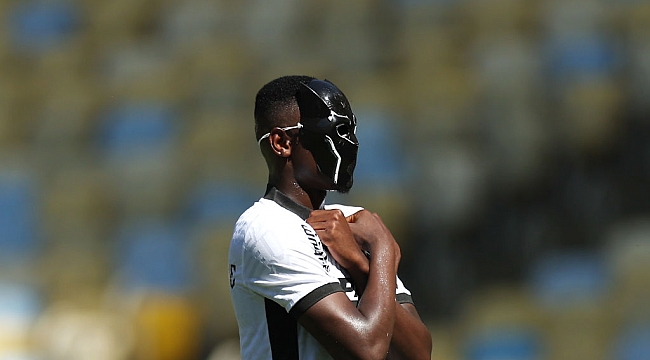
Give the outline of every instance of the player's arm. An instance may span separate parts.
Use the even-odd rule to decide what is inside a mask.
[[[358,266],[363,267],[362,263],[368,264],[367,277],[365,288],[356,308],[344,293],[338,292],[325,297],[309,308],[298,320],[328,351],[336,359],[382,359],[387,357],[396,318],[395,294],[396,284],[396,272],[400,255],[394,239],[390,233],[378,232],[369,237],[366,244],[373,254],[369,262],[363,257],[353,255],[349,258],[350,262],[359,262]],[[336,247],[342,252],[353,251],[358,248],[346,220],[341,214],[334,216],[330,213],[315,213],[308,220],[325,245],[334,241],[349,245]],[[359,226],[379,227],[380,218],[369,213],[359,219]]]
[[[432,350],[432,341],[430,333],[428,329],[421,320],[415,306],[409,303],[400,304],[396,303],[397,307],[396,316],[393,333],[394,333],[390,346],[388,359],[430,359]]]
[[[421,320],[415,306],[409,303],[400,304],[395,300],[396,315],[388,359],[430,359],[432,348],[432,340],[428,329]],[[374,229],[357,224],[358,217],[365,215],[361,212],[353,215],[346,220],[350,222],[351,230],[356,239],[356,242],[363,245],[367,241],[364,239],[370,236],[377,231],[388,232],[390,231],[384,226]],[[353,265],[355,270],[356,275],[352,280],[359,293],[359,289],[363,290],[366,285],[362,282],[367,278],[367,274],[358,274],[364,270],[363,265]],[[350,253],[351,251],[342,252],[338,250],[340,243],[338,242],[330,245],[330,248],[334,249],[333,255],[338,262],[342,255]],[[357,251],[361,252],[359,248]]]

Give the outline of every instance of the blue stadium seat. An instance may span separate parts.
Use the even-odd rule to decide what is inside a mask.
[[[481,333],[469,338],[463,350],[463,358],[466,360],[535,360],[542,358],[543,346],[540,338],[536,332],[531,329],[514,327],[512,328],[500,328],[488,329]]]
[[[232,222],[232,226],[239,215],[261,197],[264,189],[231,182],[207,181],[193,188],[188,195],[181,215],[185,221],[194,225],[223,223],[225,221]]]
[[[166,149],[176,137],[178,129],[176,122],[176,113],[172,107],[167,104],[159,102],[134,102],[121,104],[109,109],[102,117],[99,132],[99,145],[108,157],[124,157],[128,158],[134,155],[134,152],[148,152],[158,149]]]
[[[158,218],[149,220],[142,220],[124,225],[118,236],[117,261],[117,270],[119,285],[125,290],[153,290],[172,293],[182,293],[192,287],[191,244],[182,227],[166,223]]]
[[[392,118],[388,113],[362,109],[355,110],[359,123],[357,135],[360,145],[355,173],[355,183],[374,186],[397,186],[407,175],[408,167],[405,163],[406,155],[404,157],[405,147],[403,142],[404,138],[396,119]]]
[[[6,15],[10,38],[13,46],[19,51],[38,54],[52,49],[62,45],[79,30],[82,20],[81,12],[72,1],[41,1],[35,0],[16,2]]]
[[[37,196],[37,189],[35,181],[25,174],[7,173],[0,172],[0,262],[21,259],[26,259],[35,254],[38,249],[39,241],[38,231],[39,227]]]
[[[596,76],[611,75],[620,67],[622,59],[620,52],[614,42],[606,38],[593,35],[584,37],[560,39],[549,41],[546,46],[547,56],[547,61],[550,73],[555,79],[562,81],[579,79],[583,79],[590,76]]]
[[[616,338],[611,359],[616,360],[645,360],[650,359],[650,322],[635,324],[626,326]]]
[[[566,251],[546,255],[533,264],[528,281],[536,300],[544,307],[560,310],[566,308],[574,308],[581,305],[602,300],[609,290],[609,274],[605,260],[596,252],[580,251]]]

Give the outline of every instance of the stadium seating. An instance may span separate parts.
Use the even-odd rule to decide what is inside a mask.
[[[65,46],[70,37],[74,36],[81,27],[83,22],[82,13],[74,2],[64,1],[51,1],[31,0],[18,3],[11,8],[8,16],[9,31],[12,45],[18,52],[37,55]]]
[[[43,358],[117,360],[236,359],[236,324],[231,310],[226,273],[228,244],[236,216],[263,194],[267,170],[254,139],[253,100],[259,86],[277,76],[294,73],[328,78],[345,90],[359,119],[358,137],[361,142],[354,189],[347,195],[331,193],[328,201],[359,204],[381,214],[402,247],[402,274],[434,335],[434,359],[648,359],[648,305],[650,301],[649,211],[648,91],[650,87],[650,6],[647,1],[537,0],[417,0],[345,2],[162,0],[0,0],[0,155],[0,359],[34,360]]]
[[[2,230],[0,237],[0,261],[5,264],[17,261],[34,261],[39,250],[42,236],[39,229],[41,221],[34,209],[38,208],[40,199],[38,181],[31,176],[29,172],[10,169],[0,173],[0,226]]]

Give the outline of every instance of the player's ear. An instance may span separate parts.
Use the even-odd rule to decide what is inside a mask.
[[[269,139],[272,151],[278,156],[285,158],[291,155],[292,146],[291,141],[291,137],[288,136],[285,131],[277,127],[272,129],[269,136]]]

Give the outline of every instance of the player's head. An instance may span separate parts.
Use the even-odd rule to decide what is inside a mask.
[[[255,99],[254,117],[255,119],[255,133],[258,141],[276,127],[280,128],[296,125],[300,118],[292,116],[293,113],[298,114],[297,95],[304,84],[309,82],[315,78],[308,76],[291,75],[277,78],[264,85],[258,92]]]
[[[353,184],[353,173],[355,168],[359,143],[356,137],[357,120],[345,95],[330,81],[313,79],[302,87],[298,97],[298,103],[300,110],[302,127],[301,131],[302,141],[305,147],[312,153],[320,171],[333,180],[337,190],[344,192],[349,191]]]
[[[317,167],[319,173],[329,179],[332,189],[342,192],[349,191],[353,183],[353,174],[356,163],[358,144],[356,136],[356,118],[345,95],[331,82],[304,76],[286,76],[274,80],[264,86],[258,93],[255,107],[256,135],[261,144],[274,132],[284,134],[291,130],[300,129],[297,137],[301,146],[309,151]]]

